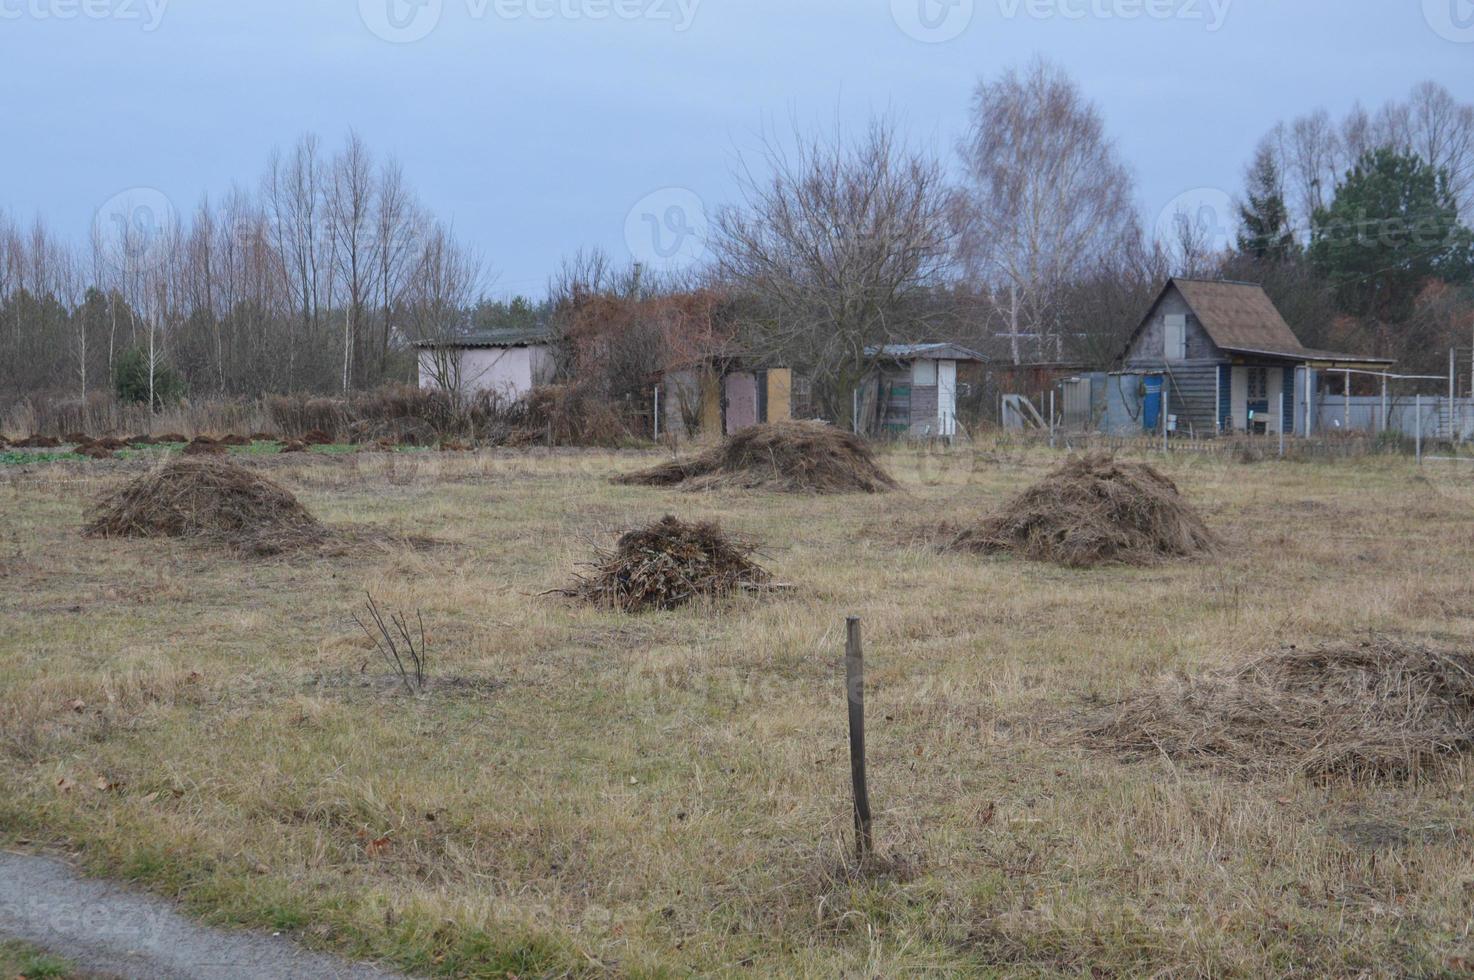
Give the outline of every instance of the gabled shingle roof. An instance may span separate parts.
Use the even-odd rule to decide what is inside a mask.
[[[1261,285],[1245,282],[1173,278],[1165,285],[1143,319],[1143,326],[1167,291],[1176,286],[1214,344],[1222,350],[1234,353],[1267,355],[1295,360],[1377,364],[1391,364],[1390,359],[1305,348],[1299,341]]]

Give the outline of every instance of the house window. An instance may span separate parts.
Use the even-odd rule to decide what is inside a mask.
[[[1185,314],[1169,314],[1164,317],[1165,335],[1165,346],[1164,357],[1168,360],[1185,360],[1187,355],[1186,346],[1187,319]]]
[[[913,362],[912,377],[912,383],[917,386],[924,387],[935,387],[937,383],[937,362],[932,360],[919,359]]]
[[[1247,370],[1247,400],[1251,402],[1261,402],[1268,400],[1268,369],[1263,367],[1252,367]]]

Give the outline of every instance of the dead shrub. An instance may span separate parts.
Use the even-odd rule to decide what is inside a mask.
[[[678,486],[689,491],[728,488],[817,493],[884,492],[898,485],[879,465],[868,447],[857,436],[821,422],[781,422],[751,426],[726,439],[720,446],[697,455],[615,478],[614,482],[633,485]]]
[[[1433,765],[1474,748],[1474,656],[1385,636],[1358,644],[1301,650],[1293,647],[1262,655],[1241,665],[1195,677],[1175,676],[1114,706],[1105,720],[1085,729],[1088,741],[1135,758],[1164,755],[1175,761],[1212,764],[1251,773],[1285,768],[1312,777],[1343,776],[1355,779],[1409,779]]]
[[[223,460],[175,458],[124,485],[99,501],[83,534],[92,537],[179,537],[223,544],[248,555],[269,555],[322,543],[329,533],[285,488],[235,463]]]
[[[593,446],[612,448],[628,443],[634,438],[625,420],[613,405],[588,384],[543,385],[530,391],[521,402],[509,408],[506,434],[502,440],[493,437],[491,441],[505,441],[509,445]]]
[[[690,524],[668,515],[653,524],[624,533],[611,551],[597,551],[588,575],[580,575],[575,585],[561,594],[628,613],[675,608],[700,597],[721,598],[745,587],[763,586],[770,580],[769,573],[752,559],[755,544],[730,538],[714,523]]]
[[[1171,557],[1189,557],[1211,551],[1218,541],[1171,480],[1146,463],[1120,461],[1103,454],[1075,457],[1006,504],[1002,510],[957,535],[950,547],[955,550],[986,554],[1004,552],[1072,567],[1086,567],[1109,563],[1148,564]]]

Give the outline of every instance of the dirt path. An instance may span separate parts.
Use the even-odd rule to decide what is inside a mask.
[[[169,902],[111,883],[82,877],[64,862],[50,858],[0,852],[0,937],[22,939],[71,961],[78,968],[108,976],[148,978],[341,978],[345,980],[389,980],[401,975],[299,949],[290,939],[258,933],[217,929],[197,924],[178,913]]]

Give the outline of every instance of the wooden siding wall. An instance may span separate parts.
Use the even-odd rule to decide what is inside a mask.
[[[911,392],[910,407],[910,421],[911,425],[924,424],[932,424],[936,422],[938,415],[939,394],[937,385],[913,385]]]
[[[1214,363],[1202,363],[1172,362],[1165,384],[1170,392],[1167,405],[1168,412],[1178,418],[1178,432],[1184,435],[1191,434],[1198,436],[1211,435],[1217,431],[1218,391],[1218,365]]]
[[[1186,361],[1218,358],[1220,353],[1178,289],[1174,286],[1163,295],[1160,301],[1150,312],[1141,331],[1129,348],[1125,360],[1128,366],[1149,365],[1163,361],[1165,353],[1165,316],[1169,314],[1187,316]]]

